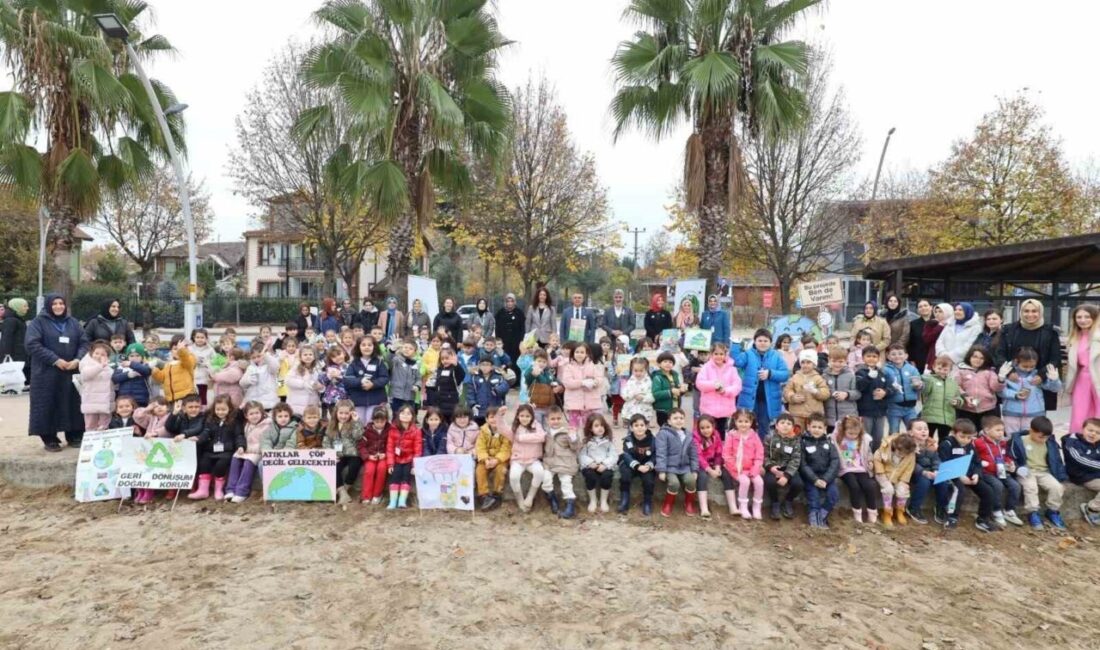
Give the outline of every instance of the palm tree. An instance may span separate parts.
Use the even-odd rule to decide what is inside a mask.
[[[746,182],[738,139],[738,120],[742,134],[749,137],[773,137],[799,124],[806,113],[805,99],[793,80],[807,70],[807,47],[803,42],[778,40],[804,10],[819,4],[819,0],[633,0],[623,15],[642,27],[632,39],[621,43],[612,59],[619,86],[611,106],[616,138],[630,127],[642,129],[658,140],[665,137],[684,121],[693,129],[686,145],[684,183],[687,210],[696,214],[700,225],[699,272],[708,281],[708,293],[715,288],[726,239],[729,213],[739,208]]]
[[[75,227],[98,208],[102,189],[110,191],[151,174],[155,167],[154,157],[166,157],[165,145],[150,102],[139,77],[131,72],[123,45],[105,42],[92,16],[98,13],[115,13],[130,32],[135,50],[142,57],[174,50],[163,36],[142,37],[136,23],[149,8],[140,0],[3,0],[0,4],[0,49],[14,77],[14,89],[0,93],[0,180],[17,194],[35,201],[52,219],[56,287],[68,295],[72,287],[72,254]],[[175,103],[175,97],[165,85],[153,82],[162,107]],[[174,114],[168,121],[177,143],[182,143],[182,117]],[[44,152],[33,146],[43,141]]]
[[[316,86],[336,89],[364,139],[369,143],[369,156],[350,165],[344,177],[346,191],[363,194],[374,210],[391,220],[388,260],[389,290],[403,300],[407,293],[407,278],[414,245],[435,211],[435,185],[454,192],[467,192],[472,185],[467,164],[472,157],[498,161],[505,144],[511,114],[507,93],[495,78],[496,54],[509,43],[503,38],[485,0],[328,0],[314,15],[332,33],[328,41],[310,50],[303,63],[303,77]],[[308,138],[315,129],[326,128],[334,113],[331,106],[323,105],[304,111],[295,128],[299,137]]]

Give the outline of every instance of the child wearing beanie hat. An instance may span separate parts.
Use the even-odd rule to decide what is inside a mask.
[[[144,407],[148,405],[150,396],[148,382],[152,369],[146,362],[147,352],[144,346],[139,343],[131,343],[124,350],[118,366],[113,373],[112,380],[116,388],[116,397],[129,397],[134,400],[136,407]]]
[[[799,369],[791,377],[784,387],[783,394],[784,400],[789,404],[789,412],[793,417],[797,426],[804,430],[810,415],[824,415],[824,402],[830,397],[830,390],[827,383],[817,370],[817,352],[811,349],[804,349],[799,354]]]

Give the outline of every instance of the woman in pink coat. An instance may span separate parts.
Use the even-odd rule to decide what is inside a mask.
[[[695,385],[700,394],[700,402],[699,409],[701,414],[710,416],[715,419],[720,437],[724,440],[729,418],[735,412],[737,399],[742,387],[741,378],[735,366],[729,359],[727,344],[718,342],[713,344],[709,361],[702,367],[696,377]]]
[[[605,396],[607,391],[606,372],[602,365],[595,364],[590,360],[588,346],[579,345],[573,350],[571,362],[559,367],[558,375],[564,388],[564,405],[570,426],[575,430],[581,430],[589,414],[598,411],[605,406]]]
[[[738,485],[739,515],[745,519],[762,519],[764,447],[755,429],[756,421],[754,413],[746,409],[739,409],[734,416],[734,428],[726,436],[723,447],[722,456],[725,467]],[[748,506],[750,485],[753,490],[753,504],[751,513]]]
[[[1100,309],[1091,304],[1081,304],[1073,310],[1068,341],[1068,352],[1065,387],[1065,393],[1071,397],[1071,418],[1069,431],[1073,433],[1080,432],[1086,419],[1100,417],[1100,321]]]

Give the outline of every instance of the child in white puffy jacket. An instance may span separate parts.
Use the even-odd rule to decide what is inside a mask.
[[[632,360],[630,365],[631,373],[628,379],[620,384],[620,394],[623,400],[622,419],[628,422],[633,415],[638,414],[644,415],[649,423],[655,422],[656,416],[654,405],[655,400],[652,388],[652,381],[649,374],[649,365],[647,359],[639,357]]]
[[[245,389],[243,397],[244,402],[256,401],[262,404],[265,410],[270,410],[279,401],[276,391],[280,362],[274,355],[266,352],[262,341],[256,338],[252,345],[250,354],[251,362],[240,380],[240,385]]]

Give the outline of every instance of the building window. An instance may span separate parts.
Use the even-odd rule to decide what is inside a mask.
[[[281,266],[288,255],[288,247],[286,244],[266,243],[259,243],[259,266]]]
[[[177,264],[176,260],[172,259],[165,260],[164,270],[164,274],[169,277],[173,276],[176,272],[177,268]]]
[[[282,297],[284,284],[281,282],[258,282],[258,293],[259,297],[274,298]]]

